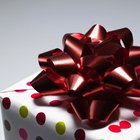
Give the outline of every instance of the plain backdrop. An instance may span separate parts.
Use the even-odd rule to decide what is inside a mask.
[[[112,30],[124,27],[128,27],[133,33],[134,41],[134,45],[140,45],[140,0],[49,0],[0,0],[0,90],[2,90],[24,78],[40,70],[37,60],[38,54],[51,49],[56,48],[63,48],[62,43],[62,38],[65,33],[80,32],[84,33],[94,24],[98,23],[104,26],[108,30]],[[0,139],[3,140],[3,134],[1,116],[0,119]]]

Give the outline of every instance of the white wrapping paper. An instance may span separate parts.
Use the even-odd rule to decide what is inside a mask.
[[[77,117],[70,109],[66,101],[64,101],[69,97],[65,96],[47,96],[40,98],[36,99],[32,98],[38,93],[31,87],[29,82],[37,75],[37,73],[33,75],[5,90],[0,93],[1,104],[2,112],[2,116],[4,128],[5,136],[5,140],[140,140],[140,131],[139,133],[140,127],[140,98],[130,98],[124,101],[124,106],[119,108],[116,116],[113,120],[109,122],[107,126],[97,129],[90,128],[83,125],[83,124]]]

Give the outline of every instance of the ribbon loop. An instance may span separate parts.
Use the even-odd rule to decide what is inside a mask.
[[[129,55],[129,63],[134,66],[138,66],[140,63],[140,47],[136,46],[134,46],[130,48]]]
[[[82,41],[75,38],[72,36],[68,35],[63,37],[65,38],[64,41],[64,46],[65,44],[64,49],[64,51],[68,53],[74,60],[76,62],[78,62],[80,57],[86,55],[90,55],[91,53],[90,49],[87,44]]]
[[[41,54],[38,56],[39,64],[40,66],[44,71],[47,67],[47,62],[48,58],[49,58],[56,55],[63,53],[63,51],[61,51],[61,50],[57,48],[57,49],[52,50]]]
[[[115,35],[119,40],[120,38],[120,43],[122,41],[123,44],[121,45],[128,49],[130,49],[131,45],[132,47],[133,41],[133,36],[131,32],[128,28],[123,28],[121,29],[120,29],[108,32],[107,35],[107,37],[109,37],[113,35]]]
[[[100,124],[108,122],[108,119],[109,121],[111,115],[118,109],[119,105],[119,103],[117,101],[113,100],[108,100],[110,101],[104,100],[92,100],[92,101],[89,108],[89,120],[92,122],[96,123],[100,123]]]
[[[42,96],[47,95],[57,95],[66,94],[66,91],[65,91],[57,86],[55,83],[48,78],[46,72],[44,71],[42,71],[36,78],[31,81],[31,85],[39,92],[40,92]]]
[[[94,24],[96,25],[93,25],[85,35],[86,36],[90,37],[93,43],[94,42],[103,41],[104,40],[106,35],[106,31],[104,27],[98,24]]]
[[[77,67],[75,63],[71,57],[66,53],[62,53],[57,55],[56,55],[50,58],[48,58],[48,64],[47,62],[48,67],[52,68],[52,69],[58,73],[63,76],[65,76],[69,75],[73,73],[77,73]]]
[[[132,67],[128,66],[121,66],[114,69],[114,70],[110,72],[107,76],[105,76],[104,80],[103,80],[105,84],[105,88],[108,90],[112,90],[110,91],[119,93],[119,91],[122,91],[123,94],[123,91],[126,91],[130,89],[135,85],[136,81],[136,76],[134,72],[134,69]]]

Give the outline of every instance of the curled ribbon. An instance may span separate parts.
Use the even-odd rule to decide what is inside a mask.
[[[103,26],[97,24],[92,26],[86,34],[76,33],[68,34],[64,35],[63,39],[64,51],[57,49],[59,48],[40,54],[39,57],[39,64],[43,70],[31,83],[34,88],[43,96],[48,95],[61,95],[66,94],[74,99],[69,103],[80,120],[88,120],[91,124],[100,123],[102,124],[107,123],[111,116],[118,108],[122,99],[128,96],[140,96],[139,85],[140,87],[140,66],[139,68],[140,60],[140,48],[136,46],[132,46],[133,42],[133,37],[131,32],[128,28],[124,28],[112,31],[107,32]]]

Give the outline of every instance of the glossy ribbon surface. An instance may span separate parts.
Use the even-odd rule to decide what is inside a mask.
[[[70,103],[76,114],[80,120],[88,120],[91,125],[98,124],[102,124],[106,123],[117,109],[125,97],[130,96],[138,97],[140,94],[139,88],[140,86],[140,48],[137,46],[133,46],[133,37],[131,32],[128,28],[124,28],[112,31],[107,32],[103,26],[96,24],[90,28],[86,34],[76,33],[68,34],[64,35],[63,39],[64,51],[57,49],[59,48],[49,51],[48,51],[39,55],[39,64],[43,70],[31,83],[34,88],[43,96],[50,95],[68,95],[73,99]]]

